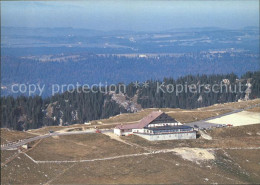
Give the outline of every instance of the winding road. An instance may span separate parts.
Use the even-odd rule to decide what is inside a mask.
[[[93,129],[93,130],[80,131],[70,132],[55,132],[43,135],[41,135],[34,137],[22,140],[16,143],[11,143],[3,145],[1,145],[1,150],[11,150],[16,149],[21,146],[28,143],[41,139],[42,139],[54,136],[73,135],[80,134],[87,134],[94,133],[97,131]],[[101,133],[112,132],[112,129],[108,130],[109,129],[100,129]]]

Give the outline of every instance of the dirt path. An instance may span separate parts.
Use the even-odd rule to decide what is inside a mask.
[[[25,153],[33,149],[38,145],[40,144],[43,139],[39,139],[41,140],[38,140],[35,144],[25,151]]]
[[[129,143],[123,140],[118,136],[113,133],[108,133],[110,132],[106,133],[103,133],[106,135],[110,137],[110,138],[118,141],[131,146],[135,146],[133,145],[135,144]]]
[[[5,162],[1,163],[1,168],[12,161],[19,156],[20,153],[18,153],[20,152],[16,153],[12,156],[8,158]]]
[[[168,114],[169,113],[176,113],[191,112],[202,112],[200,111],[207,112],[211,112],[223,110],[222,108],[213,109],[205,110],[200,110],[199,108],[196,110],[184,110],[170,111],[164,112]],[[230,108],[226,109],[227,110],[233,111],[232,110],[234,109],[228,109]]]
[[[118,141],[131,146],[135,146],[139,148],[141,148],[147,151],[151,152],[152,150],[146,147],[142,146],[139,145],[134,143],[128,142],[124,140],[123,140],[118,136],[113,133],[109,132],[111,133],[107,132],[109,133],[104,133],[104,134],[109,136],[110,138]]]
[[[202,138],[206,139],[207,140],[212,140],[212,137],[204,132],[207,132],[205,131],[200,130],[199,132]]]
[[[251,150],[260,149],[260,147],[239,148],[209,148],[205,149],[199,148],[192,148],[183,147],[179,148],[169,149],[160,150],[156,150],[148,152],[143,153],[131,154],[121,155],[117,156],[100,158],[84,160],[80,160],[62,161],[37,161],[35,160],[27,154],[25,152],[24,155],[26,156],[32,161],[37,164],[54,163],[59,163],[57,164],[64,163],[73,163],[92,162],[99,161],[112,160],[122,158],[134,157],[139,156],[144,156],[157,154],[164,153],[174,153],[181,156],[184,159],[192,161],[209,160],[213,160],[214,158],[214,154],[213,156],[212,151],[216,150],[231,149],[240,149]]]

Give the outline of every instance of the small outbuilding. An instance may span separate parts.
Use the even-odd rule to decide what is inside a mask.
[[[27,144],[23,144],[22,147],[24,149],[28,149],[29,147],[29,145]]]

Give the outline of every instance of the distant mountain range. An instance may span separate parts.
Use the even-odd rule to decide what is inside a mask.
[[[108,84],[121,82],[125,83],[129,83],[133,81],[144,81],[148,79],[157,79],[161,80],[165,77],[171,77],[175,78],[190,74],[226,74],[232,72],[240,76],[247,71],[255,71],[259,69],[259,28],[255,27],[249,27],[237,30],[230,30],[218,28],[197,28],[169,30],[160,32],[144,32],[114,31],[107,32],[85,29],[63,28],[24,28],[2,27],[1,53],[2,95],[18,95],[11,93],[11,84],[29,83],[45,84],[48,89],[53,84],[86,83],[90,85],[99,82]],[[49,96],[51,92],[45,92],[44,96]]]

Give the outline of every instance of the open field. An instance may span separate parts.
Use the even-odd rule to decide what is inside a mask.
[[[238,126],[254,124],[260,123],[260,113],[256,112],[255,112],[244,111],[240,112],[224,116],[219,118],[209,120],[206,122],[217,124],[232,124],[234,126]]]
[[[168,184],[180,183],[185,184],[191,184],[196,182],[196,184],[215,183],[236,183],[243,182],[237,177],[231,175],[224,179],[225,173],[216,169],[209,170],[207,166],[211,164],[210,162],[206,162],[199,165],[185,160],[171,153],[165,154],[141,157],[134,158],[130,158],[126,160],[122,159],[118,160],[89,163],[87,166],[83,164],[76,164],[73,168],[62,175],[62,178],[56,179],[51,184],[66,184],[64,183],[72,184],[76,182],[76,184],[82,184],[86,183],[95,184],[98,182],[100,184],[118,184],[116,183],[125,184],[159,184],[163,183]],[[74,169],[78,171],[78,174],[73,173]]]
[[[194,162],[184,159],[180,156],[173,153],[157,154],[146,156],[134,157],[103,161],[99,161],[84,163],[74,163],[70,164],[66,163],[48,164],[35,164],[22,154],[2,169],[2,183],[5,184],[11,183],[12,184],[38,184],[42,183],[57,184],[144,184],[159,184],[163,183],[192,184],[196,182],[196,184],[211,184],[216,183],[220,184],[251,183],[256,183],[260,181],[258,173],[259,170],[257,154],[260,150],[256,150],[250,151],[250,155],[245,155],[246,150],[242,153],[238,150],[220,150],[214,152],[215,159],[198,162]],[[11,176],[7,174],[13,174]]]
[[[41,135],[49,133],[50,130],[54,131],[58,131],[63,129],[67,127],[64,126],[45,126],[47,127],[43,127],[38,129],[33,129],[26,131],[29,133],[35,134],[37,135]]]
[[[232,157],[232,161],[233,161],[238,164],[242,168],[240,169],[244,169],[245,173],[246,174],[250,174],[250,176],[247,176],[247,180],[253,182],[251,183],[258,182],[259,185],[260,179],[260,161],[259,154],[260,150],[250,150],[250,152],[247,150],[242,150],[226,150],[227,154]]]
[[[18,151],[14,150],[3,150],[5,151],[1,150],[1,166],[7,162],[11,159],[13,159],[11,158],[18,154]]]
[[[247,111],[252,112],[256,112],[260,113],[260,105],[259,107],[255,107],[247,110]]]
[[[247,125],[238,127],[233,127],[219,128],[211,130],[208,130],[207,133],[214,139],[218,139],[233,138],[237,138],[241,139],[247,137],[253,136],[257,137],[260,136],[260,124],[255,124],[251,125]]]
[[[82,160],[99,158],[106,157],[110,157],[120,155],[137,153],[144,152],[143,149],[121,143],[118,141],[110,139],[110,137],[102,134],[86,134],[82,135],[78,135],[58,136],[53,137],[44,139],[43,141],[32,150],[27,153],[36,160],[45,161],[58,160],[56,161],[63,160]]]
[[[24,139],[32,137],[36,136],[27,132],[17,131],[16,131],[3,128],[1,128],[1,144],[5,144],[10,142],[14,142],[21,139]]]
[[[72,125],[66,126],[47,126],[37,129],[32,129],[25,132],[30,133],[36,135],[41,135],[48,134],[50,130],[60,132],[62,132],[77,131],[84,130],[94,128],[95,125],[76,124]]]
[[[257,99],[250,100],[246,101],[234,102],[227,103],[217,104],[210,106],[201,108],[197,108],[200,110],[204,110],[219,109],[223,109],[221,108],[228,109],[241,109],[248,108],[257,104],[260,104],[260,100],[259,98]]]
[[[197,111],[199,110],[193,111],[184,111],[176,112],[166,113],[170,116],[174,118],[180,122],[183,123],[188,123],[196,121],[205,119],[216,116],[226,113],[231,112],[231,110],[225,109],[224,110],[206,111]]]
[[[115,116],[111,117],[107,119],[102,119],[97,122],[102,123],[117,123],[124,122],[122,123],[127,122],[133,122],[141,120],[141,119],[149,114],[153,111],[157,111],[160,109],[156,108],[158,109],[154,108],[156,109],[144,109],[139,112],[133,113],[125,113]]]
[[[70,166],[71,165],[65,164],[45,164],[37,165],[34,163],[27,157],[23,154],[20,154],[19,156],[1,168],[1,184],[38,184],[43,183],[49,181],[47,180],[56,176],[56,175]]]

